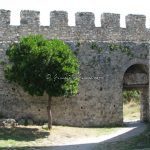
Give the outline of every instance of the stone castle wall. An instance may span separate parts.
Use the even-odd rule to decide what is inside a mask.
[[[50,13],[50,26],[40,26],[40,19],[39,17],[40,13],[36,11],[21,11],[20,16],[21,17],[19,26],[14,26],[10,25],[10,11],[4,10],[0,10],[0,61],[7,61],[5,54],[8,47],[11,42],[18,41],[20,37],[32,34],[40,34],[49,39],[57,38],[63,40],[68,44],[78,57],[80,64],[80,75],[81,77],[79,89],[79,93],[77,96],[66,98],[61,97],[59,98],[53,98],[52,109],[53,117],[55,125],[56,124],[78,126],[98,126],[119,124],[120,126],[123,122],[123,107],[122,94],[124,74],[129,67],[135,64],[140,64],[148,67],[149,62],[148,59],[149,50],[150,30],[145,27],[146,16],[140,15],[131,15],[126,16],[126,28],[120,28],[120,14],[103,13],[101,17],[101,27],[95,27],[95,21],[94,14],[90,12],[79,12],[75,14],[76,24],[75,26],[68,26],[68,14],[64,11],[54,11]],[[7,117],[11,117],[16,119],[23,118],[31,118],[35,121],[43,121],[47,120],[46,108],[47,102],[47,95],[40,97],[33,97],[24,92],[21,88],[16,85],[13,85],[7,82],[4,77],[3,66],[1,63],[0,68],[0,113]],[[149,120],[149,106],[144,109],[145,104],[149,104],[149,99],[148,95],[144,96],[141,114],[142,118],[146,116]],[[148,85],[148,68],[144,73],[144,84]],[[143,83],[143,75],[134,74],[138,76],[137,78]]]

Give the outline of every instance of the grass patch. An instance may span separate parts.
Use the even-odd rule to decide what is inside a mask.
[[[34,127],[30,127],[18,126],[20,127],[12,128],[0,128],[0,148],[3,147],[18,147],[34,145],[34,143],[39,141],[40,140],[45,139],[49,134],[49,132],[39,129],[41,128],[36,127],[32,126]]]

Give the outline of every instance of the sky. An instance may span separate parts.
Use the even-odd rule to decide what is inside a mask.
[[[148,29],[150,26],[150,0],[0,0],[0,9],[12,10],[11,11],[11,24],[14,25],[19,25],[20,23],[20,10],[33,10],[40,11],[40,19],[41,25],[48,25],[50,24],[49,17],[50,11],[57,10],[63,10],[68,12],[69,20],[69,25],[74,26],[75,24],[75,13],[78,12],[85,12],[85,11],[89,12],[93,12],[95,15],[95,22],[96,26],[100,26],[100,17],[102,13],[116,13],[121,14],[121,27],[125,27],[125,16],[128,14],[141,14],[146,15],[147,18],[146,25]]]

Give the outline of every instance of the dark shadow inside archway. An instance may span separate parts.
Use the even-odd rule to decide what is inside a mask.
[[[148,76],[148,67],[146,65],[140,64],[135,64],[131,66],[126,70],[126,71],[124,75],[123,82],[123,94],[130,93],[132,98],[133,94],[140,94],[138,95],[139,101],[139,116],[138,120],[145,122],[149,121],[148,120],[149,108],[148,97],[149,99],[148,88],[149,83]],[[128,105],[125,111],[125,106],[123,111],[124,115],[124,121],[127,121],[126,118],[125,117],[125,113],[129,113],[132,112],[131,108],[135,109],[129,105],[129,107]],[[129,119],[128,121],[133,121],[137,121],[137,117],[135,120]],[[136,113],[138,113],[137,111]]]

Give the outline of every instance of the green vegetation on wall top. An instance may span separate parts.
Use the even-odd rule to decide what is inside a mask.
[[[116,51],[121,52],[127,55],[128,56],[133,57],[134,55],[131,50],[128,46],[124,46],[120,44],[116,44],[113,43],[109,44],[108,45],[108,49],[110,53],[111,53]],[[104,49],[102,47],[98,46],[99,45],[95,42],[92,42],[91,45],[91,49],[95,49],[99,52],[97,53],[101,53]]]
[[[123,53],[127,55],[128,56],[133,57],[134,56],[132,52],[131,53],[131,49],[127,46],[126,46],[115,44],[111,43],[113,44],[110,44],[108,45],[110,53],[111,52],[118,51]]]

